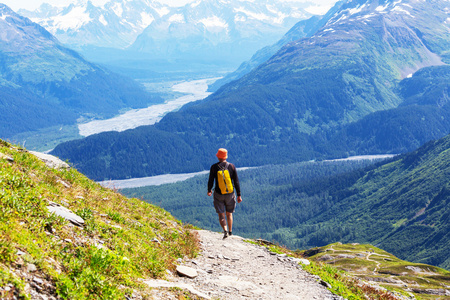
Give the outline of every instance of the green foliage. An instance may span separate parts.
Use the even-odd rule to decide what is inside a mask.
[[[363,165],[340,163],[307,163],[284,166],[268,166],[239,173],[244,201],[237,206],[233,228],[235,232],[246,237],[274,240],[287,247],[303,249],[330,244],[339,241],[346,243],[354,242],[375,244],[403,259],[449,268],[450,258],[449,210],[450,190],[448,179],[450,172],[450,135],[443,139],[430,142],[415,151],[363,169],[350,171]],[[212,204],[212,199],[206,196],[206,176],[199,176],[181,183],[127,190],[123,192],[159,205],[169,210],[178,218],[203,228],[218,229],[218,222]]]
[[[176,222],[174,218],[164,210],[136,199],[128,199],[91,181],[73,169],[63,170],[48,169],[45,164],[32,155],[0,140],[0,153],[12,157],[13,162],[0,157],[0,285],[5,286],[9,284],[13,286],[12,291],[25,297],[24,284],[25,278],[17,278],[13,271],[19,258],[18,251],[25,253],[21,257],[25,264],[34,263],[38,270],[35,274],[53,285],[58,297],[65,299],[123,299],[132,289],[145,296],[149,292],[141,285],[140,278],[164,278],[167,269],[174,270],[176,258],[195,256],[198,250],[196,237],[187,228]],[[50,201],[58,203],[73,211],[85,220],[85,226],[81,228],[72,225],[66,220],[49,212],[47,206]],[[151,240],[157,236],[162,242],[157,244]],[[3,298],[9,296],[1,294]]]

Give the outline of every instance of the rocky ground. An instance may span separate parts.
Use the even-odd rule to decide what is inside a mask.
[[[166,299],[169,295],[158,287],[177,287],[188,291],[202,299],[322,299],[343,299],[328,291],[320,282],[319,278],[302,270],[299,264],[299,260],[271,252],[264,247],[245,242],[241,237],[233,236],[223,240],[222,234],[208,231],[198,231],[202,247],[202,252],[196,259],[180,261],[179,271],[184,272],[185,276],[178,274],[171,275],[169,281],[151,280],[145,282],[155,288],[155,298]]]

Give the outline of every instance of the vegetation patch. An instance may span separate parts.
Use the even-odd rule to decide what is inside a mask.
[[[190,225],[182,225],[165,210],[137,199],[129,199],[90,180],[72,168],[66,169],[50,169],[41,161],[26,151],[0,140],[0,298],[29,298],[33,291],[66,299],[122,299],[135,293],[140,294],[144,298],[150,294],[148,288],[141,283],[141,279],[164,278],[167,270],[175,271],[175,263],[178,258],[195,257],[199,251],[197,238]],[[84,226],[78,226],[50,211],[47,206],[51,203],[56,203],[75,213],[84,220]]]
[[[400,295],[413,296],[417,299],[440,299],[450,294],[450,276],[450,272],[446,270],[430,265],[413,263],[401,260],[385,251],[368,244],[347,244],[335,243],[330,245],[298,252],[316,263],[306,269],[314,273],[324,272],[327,268],[319,271],[321,266],[327,265],[337,270],[344,271],[348,279],[352,282],[372,287],[376,286],[381,291],[390,291],[395,295]],[[373,298],[376,299],[392,299],[390,298]],[[324,261],[324,257],[329,258]]]

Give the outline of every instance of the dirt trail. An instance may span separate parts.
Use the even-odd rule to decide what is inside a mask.
[[[207,299],[305,299],[343,299],[334,295],[318,282],[318,278],[302,270],[295,259],[271,253],[264,247],[248,243],[238,236],[233,236],[223,240],[221,234],[208,231],[198,231],[201,239],[202,253],[195,259],[181,262],[181,265],[195,269],[199,275],[193,279],[186,277],[172,276],[170,284],[189,290]],[[158,287],[158,282],[146,282],[152,286]],[[169,284],[166,282],[158,281],[161,284]]]

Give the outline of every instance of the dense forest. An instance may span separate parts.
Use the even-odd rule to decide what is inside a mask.
[[[440,140],[430,142],[413,152],[397,156],[389,160],[366,166],[353,163],[331,162],[302,163],[285,166],[269,166],[246,171],[240,174],[244,201],[237,208],[234,227],[237,234],[250,237],[259,237],[276,241],[289,247],[303,249],[339,241],[346,243],[354,242],[371,243],[406,260],[431,264],[450,269],[450,187],[448,181],[450,174],[450,135]],[[212,200],[206,196],[206,176],[194,178],[182,183],[128,190],[123,190],[125,194],[141,198],[161,206],[172,212],[178,218],[204,228],[218,229],[217,217],[212,206]]]

